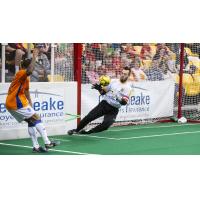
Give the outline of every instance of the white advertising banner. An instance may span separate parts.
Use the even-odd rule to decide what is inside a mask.
[[[175,85],[173,80],[166,80],[162,81],[136,82],[132,84],[133,92],[132,96],[130,97],[129,102],[126,106],[122,106],[119,111],[116,121],[139,120],[153,118],[157,118],[173,116],[174,98],[174,93]],[[82,86],[82,115],[85,116],[92,108],[98,104],[99,100],[99,93],[96,91],[91,89],[91,84],[87,84]]]
[[[67,130],[71,128],[76,126],[76,120],[73,120],[66,122],[66,119],[70,119],[72,117],[65,114],[67,113],[74,114],[78,113],[76,111],[77,106],[76,82],[55,82],[53,83],[30,83],[30,91],[34,110],[40,115],[42,120],[48,131],[49,136],[50,135],[65,134]],[[10,84],[6,83],[4,84],[0,84],[0,139],[4,139],[19,138],[28,137],[27,128],[27,122],[18,123],[10,114],[6,109],[5,105],[6,95]]]

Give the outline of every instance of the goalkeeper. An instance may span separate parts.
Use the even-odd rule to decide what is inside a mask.
[[[99,132],[106,130],[115,122],[119,109],[122,105],[126,105],[128,102],[131,91],[131,89],[129,81],[129,77],[131,72],[130,68],[127,67],[123,68],[123,69],[119,80],[114,80],[107,86],[102,86],[98,84],[93,84],[92,89],[97,89],[102,96],[103,94],[103,100],[84,117],[80,122],[77,128],[78,129],[73,129],[68,131],[68,135],[79,134],[89,134]],[[83,130],[83,129],[87,124],[96,119],[103,116],[104,116],[104,118],[103,122],[95,127],[88,131]]]

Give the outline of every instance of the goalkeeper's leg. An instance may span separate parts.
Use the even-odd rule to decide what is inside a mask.
[[[88,124],[92,121],[104,115],[105,110],[104,101],[101,102],[94,108],[82,119],[77,127],[76,131],[79,132],[81,130]]]
[[[77,129],[73,129],[68,131],[68,135],[72,135],[77,133],[81,131],[84,127],[92,121],[104,115],[105,113],[105,101],[102,101],[94,108],[82,119],[77,127]]]
[[[118,114],[118,112],[114,114],[109,114],[104,116],[104,119],[102,123],[88,131],[82,134],[88,134],[100,132],[107,130],[111,125],[115,122],[117,114]]]

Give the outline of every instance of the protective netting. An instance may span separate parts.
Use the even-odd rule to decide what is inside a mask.
[[[6,57],[5,66],[5,82],[11,82],[15,74],[19,70],[14,66],[18,65],[19,66],[22,59],[31,58],[33,48],[38,48],[39,53],[34,72],[31,76],[31,82],[45,82],[56,81],[54,82],[61,81],[74,81],[74,47],[73,43],[58,43],[54,44],[48,43],[9,43],[5,45],[5,59]],[[1,63],[0,68],[1,70]],[[53,50],[53,55],[52,53]]]
[[[54,66],[54,74],[55,78],[65,81],[73,81],[74,79],[74,51],[73,44],[67,43],[56,43],[54,51],[55,51]]]

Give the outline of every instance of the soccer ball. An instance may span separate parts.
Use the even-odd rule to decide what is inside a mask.
[[[187,123],[187,119],[184,117],[182,117],[178,119],[178,123],[184,124],[182,123]]]
[[[105,86],[109,85],[111,80],[109,76],[105,75],[103,75],[99,77],[99,81],[100,85]]]

